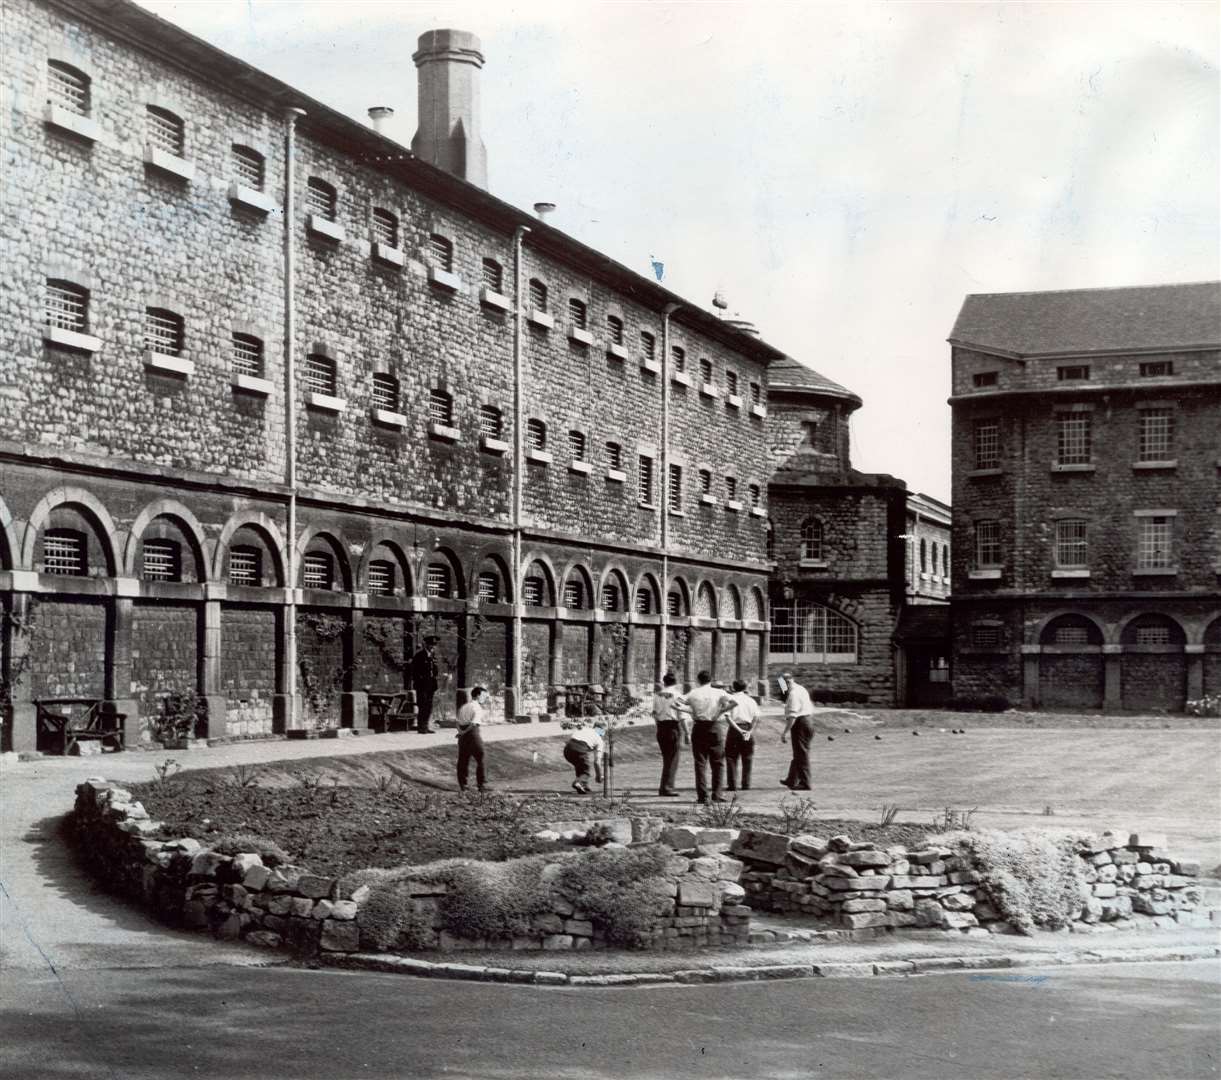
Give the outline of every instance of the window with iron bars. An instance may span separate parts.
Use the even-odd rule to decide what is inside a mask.
[[[699,372],[701,383],[705,385],[712,385],[714,376],[713,366],[710,360],[706,358],[701,358],[699,362]]]
[[[855,663],[858,658],[858,638],[857,627],[853,622],[834,610],[821,605],[797,602],[791,604],[773,605],[771,609],[770,659],[822,663]]]
[[[250,147],[234,143],[231,148],[231,159],[236,179],[240,184],[257,191],[263,191],[265,183],[265,161],[262,154]]]
[[[748,486],[749,505],[753,510],[761,507],[761,490],[760,485],[752,484]]]
[[[439,234],[431,234],[429,248],[433,263],[437,268],[446,272],[452,272],[453,268],[454,249],[452,241]]]
[[[1167,625],[1143,625],[1135,627],[1135,644],[1146,646],[1168,645],[1172,643],[1170,629]]]
[[[481,279],[484,287],[495,293],[501,294],[503,286],[503,267],[497,260],[486,257],[482,259],[481,270]]]
[[[1057,462],[1062,465],[1089,464],[1092,460],[1092,417],[1087,413],[1076,413],[1058,416],[1057,435]]]
[[[736,500],[737,496],[737,479],[731,476],[725,477],[725,488],[727,500]]]
[[[264,356],[263,341],[250,335],[235,332],[232,336],[232,373],[262,379],[264,370]]]
[[[149,104],[146,108],[146,124],[148,140],[151,145],[156,148],[178,157],[184,156],[185,136],[185,125],[182,119],[169,111]]]
[[[752,405],[757,406],[761,405],[762,401],[762,392],[760,383],[751,382],[750,385],[750,401]]]
[[[584,589],[581,582],[569,580],[564,585],[564,606],[571,610],[580,610],[584,608]]]
[[[390,560],[372,560],[369,564],[366,577],[366,590],[369,595],[390,596],[395,593],[395,566]]]
[[[503,415],[501,410],[494,406],[485,404],[480,407],[479,414],[480,434],[494,438],[500,438],[503,432]]]
[[[335,361],[331,358],[322,354],[312,353],[306,356],[306,361],[302,374],[302,382],[304,390],[335,397],[337,389],[337,369]]]
[[[683,467],[670,463],[668,471],[668,506],[671,511],[681,511],[683,502],[682,479]]]
[[[547,437],[546,424],[540,419],[531,419],[527,421],[526,440],[527,449],[539,452],[545,452],[547,445]]]
[[[1057,567],[1065,569],[1080,569],[1088,566],[1088,553],[1087,522],[1083,519],[1064,519],[1056,522],[1055,545],[1055,562]]]
[[[648,360],[654,360],[656,353],[656,340],[653,334],[643,330],[640,335],[641,351],[644,358]]]
[[[146,308],[144,336],[145,347],[154,352],[171,356],[180,356],[184,345],[183,320],[179,315],[165,309],[155,308]]]
[[[997,648],[1002,646],[1004,641],[1003,629],[999,626],[989,625],[980,625],[972,627],[971,640],[972,646],[978,648]]]
[[[616,612],[620,610],[620,596],[618,587],[612,583],[603,585],[600,596],[601,608],[606,611]]]
[[[1058,381],[1075,381],[1088,380],[1090,377],[1090,369],[1089,365],[1067,365],[1057,367],[1057,377]]]
[[[374,241],[390,248],[397,248],[399,243],[399,225],[397,217],[390,211],[380,207],[374,207],[371,212],[371,225]]]
[[[994,568],[1002,566],[1002,557],[1000,523],[994,520],[976,521],[974,528],[975,554],[975,564],[977,568]]]
[[[651,457],[640,455],[638,461],[638,497],[640,502],[647,505],[653,505],[653,475],[654,463]]]
[[[671,346],[671,361],[672,369],[675,374],[684,374],[686,371],[686,354],[684,348],[677,346]]]
[[[622,319],[613,315],[608,315],[606,322],[608,339],[610,343],[617,345],[622,345],[624,340],[624,324]]]
[[[683,599],[681,593],[677,590],[671,590],[667,595],[667,615],[674,617],[681,617],[684,613]]]
[[[429,396],[429,417],[432,422],[445,426],[452,426],[453,418],[453,408],[452,397],[446,391],[438,389],[431,389]]]
[[[1143,461],[1165,461],[1173,458],[1174,430],[1174,409],[1158,407],[1141,409],[1139,415],[1139,451],[1138,460]]]
[[[88,327],[88,291],[67,281],[50,279],[46,281],[44,299],[44,318],[48,326],[81,333],[86,332]]]
[[[399,382],[395,376],[384,373],[373,373],[371,381],[373,407],[391,412],[397,412],[399,407]]]
[[[571,457],[574,462],[583,462],[586,460],[587,448],[587,442],[586,437],[583,433],[573,430],[568,433],[569,450]]]
[[[530,279],[528,289],[530,306],[534,309],[544,313],[547,309],[548,295],[548,288],[540,279]]]
[[[1173,361],[1149,361],[1147,362],[1141,362],[1139,366],[1139,373],[1141,377],[1160,377],[1174,375]]]
[[[622,471],[623,463],[621,444],[611,441],[605,444],[606,459],[608,469]]]
[[[1138,518],[1137,569],[1166,569],[1172,567],[1172,558],[1173,518],[1169,516],[1150,516]]]
[[[642,587],[636,590],[634,601],[635,612],[638,614],[653,614],[653,595],[650,589]]]
[[[1054,645],[1089,645],[1089,633],[1087,627],[1079,625],[1066,625],[1056,627],[1054,633]]]
[[[1000,427],[998,421],[989,419],[974,421],[974,438],[975,468],[979,470],[988,470],[1000,468]]]
[[[84,534],[77,531],[64,529],[54,529],[45,531],[43,538],[43,549],[42,572],[50,575],[69,576],[85,576],[87,572],[87,552]]]
[[[60,61],[50,60],[48,64],[48,101],[80,116],[88,116],[91,108],[91,81],[87,75],[75,68]]]
[[[574,298],[570,298],[568,302],[570,324],[575,328],[583,330],[587,328],[587,306],[584,301]]]
[[[318,177],[308,177],[305,195],[306,207],[309,212],[317,215],[324,220],[334,222],[337,216],[338,200],[336,189],[330,184]]]
[[[498,573],[494,571],[483,571],[478,574],[477,581],[477,597],[485,602],[498,603],[500,599],[500,578]]]
[[[711,494],[712,486],[712,475],[709,469],[701,469],[697,471],[700,494],[705,495]]]
[[[541,577],[529,576],[524,579],[522,593],[523,605],[534,607],[544,606],[545,600],[545,583]]]
[[[171,540],[159,539],[147,539],[142,544],[142,577],[146,580],[175,581],[181,581],[181,565],[179,544]]]
[[[426,570],[426,595],[430,597],[445,598],[450,595],[450,571],[448,567],[440,564],[430,564]]]
[[[302,562],[302,584],[304,588],[325,589],[331,589],[334,581],[333,566],[333,558],[331,554],[323,552],[309,552],[304,555]]]
[[[228,583],[237,586],[259,586],[261,582],[261,552],[254,548],[248,547],[235,547],[230,549],[229,560]]]
[[[737,373],[731,370],[726,370],[725,377],[726,391],[727,395],[737,396],[739,388],[739,379]]]

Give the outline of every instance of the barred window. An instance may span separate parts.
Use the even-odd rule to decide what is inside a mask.
[[[576,462],[582,462],[586,460],[587,448],[586,436],[581,432],[573,430],[568,433],[569,448],[572,460]]]
[[[1138,519],[1137,569],[1166,569],[1172,566],[1173,517],[1169,516],[1147,516]]]
[[[821,605],[801,603],[772,606],[771,612],[770,657],[774,660],[788,660],[818,663],[856,663],[858,656],[858,640],[857,627],[853,622],[834,610]]]
[[[80,116],[89,116],[91,108],[91,79],[79,70],[60,61],[50,60],[48,64],[48,101]]]
[[[585,606],[584,589],[581,581],[570,580],[565,583],[564,590],[564,607],[571,610],[582,610]]]
[[[638,498],[641,503],[649,506],[653,505],[653,477],[654,463],[652,458],[641,454],[638,459]]]
[[[1140,625],[1135,628],[1135,645],[1168,645],[1172,643],[1170,627],[1163,624]]]
[[[761,385],[753,381],[750,385],[750,401],[753,406],[759,406],[762,402],[762,396]]]
[[[180,547],[175,541],[162,539],[148,539],[142,543],[142,577],[146,580],[175,581],[181,581],[181,570]]]
[[[331,553],[321,552],[307,552],[304,556],[302,562],[302,583],[305,588],[326,589],[331,589],[334,581],[334,561]]]
[[[984,624],[972,627],[971,640],[972,646],[978,648],[998,648],[1003,646],[1004,639],[1002,626]]]
[[[184,326],[182,317],[169,310],[151,307],[146,309],[144,337],[145,347],[154,352],[171,356],[181,356],[184,344]]]
[[[547,445],[547,435],[546,424],[540,419],[531,419],[527,421],[526,440],[527,449],[539,452],[545,452]]]
[[[1055,627],[1053,643],[1057,645],[1089,645],[1089,632],[1087,626],[1070,624]]]
[[[683,614],[683,602],[681,592],[677,590],[671,590],[667,595],[667,615],[674,617],[681,617]]]
[[[705,385],[712,385],[714,376],[712,362],[706,358],[699,359],[699,372],[701,383]]]
[[[384,373],[373,373],[371,381],[373,407],[391,412],[397,412],[399,408],[399,380],[392,375]]]
[[[390,560],[373,560],[369,563],[366,580],[366,589],[369,595],[386,596],[395,595],[395,566]]]
[[[620,593],[618,587],[613,583],[608,583],[602,586],[600,598],[601,604],[601,608],[606,611],[616,612],[620,610]]]
[[[683,471],[681,466],[674,464],[669,464],[668,504],[670,511],[682,511],[683,495],[682,489]]]
[[[451,395],[442,389],[431,389],[429,395],[429,417],[432,422],[449,427],[453,425],[453,405]]]
[[[699,491],[701,495],[706,495],[711,494],[712,486],[712,475],[709,469],[699,469],[698,474]]]
[[[265,160],[262,154],[250,147],[234,143],[231,147],[231,159],[236,179],[240,184],[257,191],[263,191],[265,184]]]
[[[726,499],[732,501],[737,499],[737,478],[728,475],[725,480]]]
[[[481,279],[484,287],[495,293],[501,293],[503,286],[503,266],[496,260],[485,256],[482,261],[481,268]]]
[[[306,356],[305,366],[302,372],[302,382],[305,390],[330,396],[337,396],[337,365],[333,359],[320,353],[312,353]]]
[[[1160,377],[1173,375],[1174,371],[1172,361],[1150,361],[1148,362],[1141,362],[1139,366],[1139,374],[1143,377]]]
[[[761,489],[759,485],[755,484],[748,485],[749,506],[753,509],[761,508]]]
[[[678,346],[671,346],[671,361],[673,372],[677,374],[682,374],[686,372],[686,353],[684,349]]]
[[[544,606],[545,598],[545,583],[542,577],[530,576],[524,579],[522,593],[523,605],[533,607]]]
[[[624,324],[622,319],[613,315],[608,315],[606,321],[608,338],[610,343],[617,345],[622,345],[624,340]]]
[[[997,386],[998,380],[998,372],[994,371],[989,371],[985,372],[977,372],[973,374],[973,386],[976,388],[985,388]]]
[[[500,409],[492,405],[485,404],[480,407],[479,416],[480,434],[486,436],[499,439],[503,432],[503,415]]]
[[[478,598],[483,601],[493,603],[500,603],[500,575],[494,571],[483,571],[478,574],[476,588]]]
[[[637,614],[653,614],[653,596],[651,591],[647,588],[641,587],[636,590],[635,597],[635,610]]]
[[[337,219],[338,198],[336,189],[330,184],[318,177],[309,177],[306,184],[305,200],[308,211],[327,221],[333,222]]]
[[[1163,461],[1173,458],[1174,432],[1175,417],[1173,408],[1145,408],[1140,410],[1139,443],[1139,461]]]
[[[397,248],[399,243],[399,224],[397,216],[389,210],[379,207],[374,207],[371,212],[371,227],[374,241],[390,248]]]
[[[439,234],[431,234],[429,244],[429,249],[433,263],[437,268],[446,272],[452,272],[454,263],[454,249],[452,241]]]
[[[534,278],[529,281],[528,290],[530,307],[543,313],[547,310],[548,298],[548,290],[546,285],[538,279]]]
[[[1089,413],[1075,413],[1058,416],[1057,451],[1057,460],[1060,465],[1089,464],[1092,459],[1092,419]]]
[[[1055,562],[1059,568],[1084,568],[1088,566],[1087,521],[1083,519],[1065,519],[1056,522],[1055,546]]]
[[[445,598],[449,597],[451,590],[450,582],[451,578],[449,566],[434,563],[428,565],[426,570],[425,585],[426,595],[430,597]]]
[[[623,465],[622,449],[621,445],[612,441],[605,444],[605,448],[607,464],[608,469],[622,471]]]
[[[656,351],[656,340],[654,335],[646,331],[641,331],[640,338],[642,356],[649,361],[655,359]]]
[[[237,586],[259,586],[262,580],[261,553],[257,548],[241,546],[231,548],[229,554],[229,562],[228,583]]]
[[[50,529],[43,534],[43,551],[42,572],[50,575],[71,576],[85,576],[87,572],[87,548],[84,534],[75,530],[61,529]]]
[[[1089,365],[1067,365],[1057,367],[1057,377],[1058,381],[1073,381],[1088,380],[1090,377],[1090,369]]]
[[[976,521],[974,528],[975,556],[975,564],[977,568],[994,568],[1002,566],[1002,557],[1000,523],[995,520]]]
[[[823,561],[825,557],[824,538],[824,530],[821,521],[817,519],[808,519],[802,524],[800,536],[800,559],[805,560]]]
[[[264,349],[262,340],[250,335],[235,332],[232,336],[232,373],[262,379],[264,371]]]
[[[974,436],[975,468],[980,470],[1000,468],[1000,426],[998,421],[989,419],[974,421]]]
[[[739,388],[739,381],[737,373],[735,371],[727,369],[725,375],[726,395],[737,395]]]
[[[44,313],[45,321],[48,326],[81,333],[87,332],[88,326],[88,291],[67,281],[48,279],[45,286],[44,303]]]
[[[575,328],[583,330],[587,328],[587,305],[581,300],[574,298],[570,298],[568,302],[570,324]]]
[[[183,120],[170,111],[149,104],[146,108],[146,126],[148,141],[154,147],[178,157],[184,156],[185,138],[185,126]]]

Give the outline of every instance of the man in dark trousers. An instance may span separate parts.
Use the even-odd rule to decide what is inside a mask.
[[[792,672],[785,671],[779,678],[781,695],[785,701],[785,724],[781,737],[781,743],[787,742],[791,731],[792,739],[792,758],[787,776],[779,783],[795,791],[807,791],[812,790],[810,758],[810,747],[814,731],[813,708],[810,696],[806,688],[796,681]]]
[[[431,726],[431,718],[434,698],[438,684],[438,666],[435,649],[439,639],[436,635],[429,635],[424,638],[422,647],[417,650],[412,659],[411,666],[411,674],[412,686],[415,693],[416,719],[416,729],[418,733],[427,733],[436,729]]]

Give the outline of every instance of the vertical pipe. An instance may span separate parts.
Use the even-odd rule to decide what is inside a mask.
[[[514,387],[513,413],[514,451],[512,515],[512,561],[514,613],[513,620],[512,668],[514,711],[520,714],[522,707],[522,659],[523,605],[520,591],[523,579],[521,522],[522,516],[524,455],[523,408],[524,391],[523,332],[523,238],[530,230],[528,226],[520,225],[515,231],[513,240],[514,250],[514,306],[513,365]]]
[[[670,488],[669,457],[669,412],[671,371],[670,321],[673,314],[680,306],[671,302],[663,310],[662,357],[662,405],[659,488],[661,495],[659,511],[661,515],[660,539],[662,559],[662,572],[660,618],[659,678],[663,676],[667,668],[668,627],[669,531],[668,525]]]
[[[295,165],[296,123],[306,112],[302,109],[288,106],[285,110],[285,181],[283,246],[284,269],[284,339],[285,480],[288,492],[286,555],[286,649],[285,666],[289,682],[284,689],[288,703],[286,727],[295,728],[298,720],[296,685],[297,657],[296,604],[297,472],[296,468],[295,269],[294,231],[295,227]]]

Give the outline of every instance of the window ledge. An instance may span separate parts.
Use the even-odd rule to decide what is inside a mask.
[[[1069,464],[1064,464],[1053,462],[1050,468],[1053,473],[1091,473],[1096,471],[1096,467],[1093,463]]]
[[[1177,459],[1167,459],[1163,460],[1157,460],[1137,461],[1132,463],[1133,470],[1167,470],[1176,469],[1178,464]]]
[[[700,389],[700,395],[713,398],[721,397],[721,393],[718,387],[712,383],[702,383]]]
[[[655,504],[641,500],[638,503],[638,507],[645,510],[654,511],[657,509],[656,504]]]
[[[273,391],[273,385],[270,380],[246,374],[236,373],[231,376],[231,385],[233,390],[266,397],[270,396]]]
[[[761,419],[767,417],[767,411],[765,406],[754,404],[752,404],[750,408],[750,414],[755,417]]]
[[[608,357],[621,361],[627,358],[627,348],[621,344],[612,342],[608,344],[606,349]]]
[[[1090,569],[1053,569],[1050,576],[1054,579],[1089,579],[1091,575]]]
[[[308,216],[307,223],[308,231],[314,235],[335,243],[341,242],[346,238],[346,233],[342,225],[328,219],[317,213],[312,213]]]
[[[480,291],[479,298],[481,304],[501,310],[506,311],[511,310],[511,302],[508,297],[487,287],[483,287]]]
[[[99,337],[54,326],[44,325],[42,332],[43,341],[48,344],[91,354],[101,351],[102,342]]]
[[[656,374],[660,372],[660,363],[655,359],[645,357],[640,360],[640,369]]]
[[[371,255],[374,260],[383,264],[397,268],[402,268],[405,264],[406,258],[403,250],[380,242],[373,242],[371,249]]]
[[[803,558],[799,560],[799,567],[806,569],[825,569],[829,567],[829,563],[827,560]]]
[[[979,478],[1000,476],[1004,474],[1004,469],[997,467],[993,468],[979,468],[968,471],[966,475],[971,478]]]
[[[145,368],[161,372],[184,376],[191,376],[195,370],[194,362],[184,357],[165,354],[145,349],[144,356]]]
[[[670,516],[679,517],[686,517],[685,511],[675,508],[671,507],[668,511]]]
[[[1137,577],[1151,577],[1155,576],[1162,577],[1176,576],[1179,572],[1179,568],[1176,566],[1173,567],[1153,568],[1145,568],[1133,569],[1132,574]]]
[[[336,396],[313,391],[307,391],[304,396],[305,404],[309,407],[323,411],[338,413],[346,410],[346,400]]]
[[[587,348],[593,344],[593,337],[589,330],[574,326],[569,329],[569,340],[574,343]]]
[[[74,113],[59,105],[48,103],[44,113],[44,123],[91,142],[99,141],[101,136],[100,126],[89,117]]]
[[[626,482],[627,476],[625,471],[613,469],[606,470],[606,479],[611,482],[618,483],[622,483]]]
[[[536,308],[531,308],[527,314],[527,318],[529,322],[543,329],[550,330],[554,327],[554,319],[551,314],[543,310]]]
[[[592,465],[587,461],[575,460],[570,462],[569,467],[570,472],[589,476],[592,472]]]
[[[428,279],[430,283],[444,290],[455,293],[461,290],[462,283],[461,278],[458,274],[435,267],[429,267]]]
[[[761,518],[765,516],[765,510],[761,507],[751,507],[750,512],[751,516],[757,517]]]
[[[459,430],[455,427],[437,422],[433,421],[429,423],[428,430],[430,437],[440,440],[451,442],[455,442],[459,440],[460,436]]]
[[[407,423],[407,416],[397,411],[374,407],[371,414],[374,422],[387,427],[404,428]]]
[[[193,180],[195,175],[195,163],[148,144],[145,149],[144,162],[148,166],[187,182]]]
[[[531,449],[525,450],[525,460],[529,462],[547,465],[553,463],[553,455],[550,451]]]
[[[717,505],[718,500],[714,495],[706,493],[701,493],[700,498],[700,502],[705,505],[713,506]]]
[[[734,394],[728,394],[726,398],[726,403],[728,407],[736,409],[742,409],[743,401],[740,395]]]
[[[672,374],[671,381],[676,384],[690,388],[693,384],[691,376],[684,372],[677,372]]]
[[[502,439],[489,435],[482,435],[480,442],[481,449],[487,452],[499,455],[503,455],[507,453],[509,449],[509,443]]]
[[[999,580],[1002,576],[1002,568],[971,569],[968,573],[968,580]]]
[[[228,200],[243,208],[267,215],[277,208],[276,202],[265,193],[233,181],[228,188]]]
[[[743,506],[742,501],[730,499],[725,502],[725,507],[728,512],[736,513],[742,510]]]

